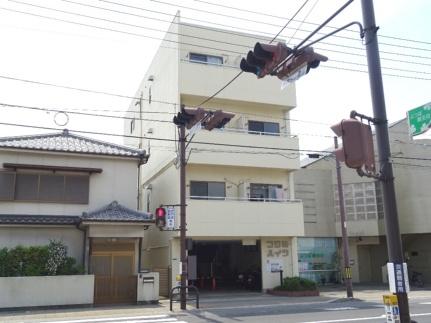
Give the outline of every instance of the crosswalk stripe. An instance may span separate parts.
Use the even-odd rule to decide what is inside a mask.
[[[350,310],[354,310],[359,308],[353,307],[339,307],[337,308],[325,308],[325,310],[330,311],[335,311]]]
[[[106,322],[107,323],[112,323],[116,322],[121,323],[121,322],[134,323],[159,323],[168,322],[183,323],[187,323],[182,321],[178,321],[176,318],[170,317],[167,315],[153,315],[149,316],[143,316],[121,317],[100,318],[88,319],[67,320],[55,321],[45,321],[39,323],[98,323],[98,322],[102,323]]]

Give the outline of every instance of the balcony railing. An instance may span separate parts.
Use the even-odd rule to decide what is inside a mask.
[[[212,196],[189,196],[186,198],[199,200],[230,201],[252,202],[267,202],[288,203],[300,203],[303,201],[299,199],[283,199],[259,197],[234,197]]]

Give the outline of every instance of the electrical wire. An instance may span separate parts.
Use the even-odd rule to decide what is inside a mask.
[[[318,150],[303,149],[285,148],[275,147],[255,146],[249,145],[229,144],[225,143],[209,142],[196,141],[192,143],[195,145],[206,145],[219,146],[240,148],[269,150],[301,152],[309,152],[330,154],[334,153],[332,151]],[[172,142],[176,143],[178,141],[174,139],[164,138],[152,137],[128,135],[124,134],[118,134],[102,132],[69,129],[71,132],[88,134],[118,137],[126,138],[145,139],[151,140]],[[24,124],[12,123],[0,122],[0,125],[19,127],[35,129],[44,130],[62,131],[64,128],[45,127],[41,126],[29,125]]]
[[[132,36],[147,38],[155,40],[159,40],[177,44],[187,45],[194,47],[222,51],[234,54],[244,55],[244,53],[223,48],[219,48],[194,44],[166,39],[140,34],[109,28],[96,26],[58,18],[37,14],[0,7],[0,9],[23,14],[34,16],[41,18],[63,22],[106,31],[126,34]],[[391,58],[381,57],[381,60],[394,62],[398,62],[423,66],[431,66],[431,64],[420,62],[401,60]],[[315,47],[316,49],[326,51],[343,54],[365,57],[363,53],[361,54],[349,52],[345,52],[327,48],[325,47]],[[431,57],[426,57],[408,54],[404,54],[399,52],[388,52],[380,51],[380,53],[384,53],[403,56],[418,58],[431,59]],[[338,44],[324,42],[320,42],[321,44],[359,50],[363,50],[363,48]],[[249,45],[235,45],[240,47],[249,48]],[[209,41],[218,42],[218,41],[205,38],[201,38]],[[149,29],[143,26],[133,25],[145,29]],[[106,20],[101,18],[91,17],[94,19]],[[193,36],[183,35],[186,37],[195,37]],[[121,22],[116,22],[114,23],[125,24]],[[170,47],[160,46],[161,47],[169,48]],[[161,30],[156,31],[165,32]],[[29,4],[27,4],[33,6],[35,5]],[[56,8],[51,10],[57,10]],[[387,67],[381,67],[384,69]],[[60,0],[63,1],[67,0]]]
[[[60,10],[28,3],[16,0],[10,0],[8,1],[35,7],[43,8],[49,10],[70,14],[88,18],[93,19],[105,21],[118,24],[150,30],[155,31],[165,32],[164,30],[157,29],[143,26],[126,23],[123,22],[106,19],[75,13],[68,11]],[[174,34],[186,37],[195,38],[218,43],[222,43],[226,44],[240,47],[249,48],[249,45],[244,44],[244,45],[230,43],[217,40],[200,37],[172,32],[166,30],[166,33]],[[380,50],[380,54],[386,54],[418,58],[425,59],[431,59],[431,57],[410,54],[406,54],[401,52],[391,52]],[[102,10],[107,10],[116,12],[122,14],[130,14],[124,12],[91,5],[84,4],[77,2],[69,0],[58,0],[84,6],[95,8]],[[349,46],[343,44],[339,44],[321,41],[320,44],[334,46],[359,50],[365,50],[361,47]],[[140,16],[149,19],[154,19],[166,22],[169,22],[164,20],[142,16]],[[216,32],[229,33],[228,31],[223,31],[217,30],[211,29]],[[252,36],[248,36],[242,35],[244,37],[252,38]],[[293,35],[290,40],[294,39],[299,40],[299,38],[293,38]],[[299,29],[299,26],[295,31],[295,35]],[[282,33],[280,31],[275,38]],[[210,28],[205,28],[203,29],[211,30]],[[181,24],[174,21],[173,23]],[[314,6],[313,7],[309,13],[313,10]],[[241,35],[237,33],[233,34]],[[316,34],[322,34],[321,32]],[[354,38],[350,39],[358,40]],[[288,27],[286,25],[284,28]],[[317,1],[314,3],[317,4]]]
[[[203,105],[211,100],[215,97],[225,89],[237,79],[243,72],[244,71],[241,71],[229,81],[222,87],[217,91],[209,97],[205,99],[199,104],[196,107],[202,106]],[[279,33],[269,42],[272,43],[277,37],[299,13],[307,3],[310,0],[305,0],[305,1],[290,19],[283,27]]]
[[[246,12],[273,18],[286,19],[286,17],[279,16],[262,12],[253,11],[248,9],[229,6],[202,0],[194,0],[195,2],[199,2],[215,6],[222,7],[235,10],[242,12],[240,13]],[[419,40],[415,40],[406,38],[396,37],[388,35],[379,35],[379,37],[394,39],[399,40],[419,43],[424,44],[431,45],[431,42],[428,42]],[[318,23],[310,22],[305,21],[305,24],[313,25],[314,26],[318,26]],[[327,28],[338,29],[338,27],[328,25]],[[358,31],[350,29],[345,30],[353,33],[355,33]],[[390,44],[380,43],[382,44],[392,46],[400,46],[395,44]],[[420,50],[423,48],[411,48]],[[300,22],[295,20],[294,20],[294,22]],[[174,4],[168,4],[174,6]],[[410,48],[409,46],[405,48]]]
[[[28,106],[18,105],[14,104],[0,103],[0,106],[8,107],[13,108],[19,108],[33,110],[51,112],[66,112],[70,114],[82,115],[96,117],[101,117],[118,119],[131,120],[145,121],[165,123],[172,123],[172,120],[166,120],[150,119],[134,117],[120,116],[109,115],[103,114],[97,114],[82,112],[73,111],[69,111],[65,109],[39,108],[41,107]]]

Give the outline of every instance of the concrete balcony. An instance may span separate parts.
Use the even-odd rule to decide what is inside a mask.
[[[275,236],[279,237],[288,236],[300,236],[304,235],[304,228],[302,202],[300,200],[288,201],[274,201],[270,202],[242,200],[235,199],[211,200],[187,199],[187,236],[192,237],[207,237],[221,238],[236,237],[258,237]]]
[[[259,104],[263,103],[269,106],[284,108],[292,108],[296,106],[295,86],[292,83],[287,89],[281,90],[281,81],[275,77],[267,77],[262,79],[258,79],[250,73],[244,73],[217,96],[217,100],[225,100],[240,101]],[[179,90],[182,96],[193,96],[203,98],[208,97],[212,95],[240,72],[239,65],[239,61],[237,66],[205,64],[182,59],[179,65]]]
[[[268,134],[250,133],[246,130],[242,129],[225,128],[227,129],[215,129],[211,131],[202,130],[198,131],[193,139],[191,146],[192,151],[188,163],[193,164],[198,164],[228,166],[255,167],[277,169],[300,169],[299,157],[297,153],[299,146],[299,142],[296,136],[284,134]],[[265,147],[275,148],[273,149],[249,148],[240,146]],[[202,143],[214,143],[214,145],[206,144]]]

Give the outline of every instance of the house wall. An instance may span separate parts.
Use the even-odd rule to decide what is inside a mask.
[[[88,305],[93,304],[94,294],[94,275],[71,275],[69,276],[48,276],[16,277],[0,277],[0,308],[10,308],[23,307],[44,306],[75,305]]]
[[[7,226],[0,226],[0,248],[6,247],[7,248],[13,248],[18,245],[27,246],[37,246],[48,245],[50,240],[58,240],[63,242],[67,247],[68,256],[75,258],[78,264],[83,264],[83,243],[84,236],[83,232],[77,229],[73,226],[64,227],[32,226],[13,226],[15,227]]]
[[[90,175],[89,204],[76,204],[12,201],[0,201],[1,211],[4,214],[31,214],[54,215],[80,215],[84,212],[94,210],[115,200],[119,203],[130,208],[136,208],[137,204],[137,166],[138,162],[136,159],[114,158],[108,158],[101,156],[95,156],[80,154],[63,154],[40,152],[18,151],[13,151],[1,150],[0,163],[12,163],[42,165],[74,167],[100,168],[104,171],[100,174],[94,173]],[[26,170],[26,172],[41,172],[37,170]]]

